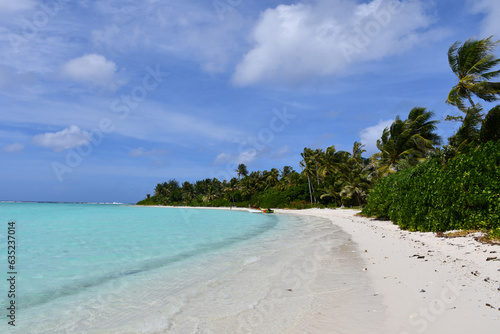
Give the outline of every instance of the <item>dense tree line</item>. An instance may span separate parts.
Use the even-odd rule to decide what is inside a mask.
[[[484,115],[482,105],[474,102],[473,96],[492,103],[500,97],[500,83],[489,81],[500,74],[500,70],[493,70],[500,62],[493,53],[497,43],[490,39],[471,39],[462,44],[458,42],[451,46],[448,53],[449,66],[458,78],[458,84],[451,89],[446,102],[458,108],[464,115],[456,117],[448,116],[446,120],[461,122],[458,131],[448,139],[448,144],[441,146],[442,140],[437,134],[437,121],[433,119],[434,113],[422,107],[414,107],[403,121],[399,115],[385,131],[377,142],[378,152],[369,158],[362,157],[365,152],[360,142],[353,143],[352,151],[337,151],[334,145],[324,149],[304,148],[299,165],[302,170],[296,171],[290,166],[270,170],[249,172],[246,165],[240,163],[232,180],[205,179],[194,183],[171,180],[157,185],[153,196],[143,200],[139,204],[185,205],[204,206],[247,206],[303,208],[315,206],[322,207],[361,206],[368,204],[362,213],[372,216],[391,219],[407,228],[426,230],[444,230],[458,227],[450,223],[456,219],[471,228],[473,219],[479,219],[478,226],[493,228],[498,226],[498,209],[500,205],[500,190],[493,181],[487,197],[470,190],[484,184],[485,180],[500,179],[499,158],[494,154],[500,147],[492,144],[500,140],[500,106],[496,106]],[[449,215],[444,217],[426,209],[433,206],[429,203],[442,203],[434,208]],[[462,182],[474,186],[452,187],[455,178],[458,185]],[[486,151],[489,155],[488,168],[484,167]],[[442,197],[455,198],[454,206]],[[460,174],[465,165],[472,173]],[[448,202],[453,210],[443,210]],[[416,200],[425,197],[428,202]],[[486,203],[478,198],[488,198]]]
[[[336,150],[335,146],[330,146],[324,150],[305,148],[301,154],[302,159],[299,164],[301,168],[300,172],[295,171],[291,166],[284,166],[281,170],[275,169],[249,172],[246,165],[240,164],[235,171],[236,176],[230,180],[207,179],[194,182],[196,183],[185,182],[181,185],[174,179],[157,185],[153,196],[138,203],[147,204],[205,206],[227,206],[234,205],[241,206],[256,205],[264,207],[279,207],[302,208],[316,206],[322,207],[361,206],[366,203],[366,197],[372,185],[379,178],[417,164],[425,159],[429,152],[435,151],[440,139],[436,132],[436,121],[431,120],[433,113],[417,106],[411,110],[406,120],[401,120],[399,116],[389,128],[385,129],[381,139],[376,143],[380,151],[369,159],[362,156],[365,151],[361,143],[355,141],[351,152]]]

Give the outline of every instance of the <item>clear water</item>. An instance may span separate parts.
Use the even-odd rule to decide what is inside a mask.
[[[0,242],[4,268],[7,273],[6,247],[7,237],[7,222],[16,221],[17,259],[18,285],[17,306],[18,324],[27,323],[26,316],[44,318],[36,312],[49,304],[55,306],[64,299],[76,299],[80,302],[85,301],[85,293],[90,297],[101,289],[108,289],[110,284],[128,284],[156,271],[179,268],[184,263],[223,251],[235,245],[256,237],[276,227],[277,219],[269,215],[253,215],[246,212],[233,211],[135,207],[120,205],[17,203],[0,203],[0,219],[4,228],[0,229]],[[2,306],[8,302],[6,294],[2,293]]]
[[[359,326],[365,323],[372,325],[379,320],[374,312],[366,314],[363,310],[380,308],[380,303],[375,301],[366,276],[360,274],[364,265],[348,235],[325,219],[282,214],[266,215],[233,210],[209,210],[151,207],[135,207],[122,205],[13,203],[0,203],[0,270],[7,273],[7,222],[16,221],[16,327],[7,326],[6,312],[0,314],[0,333],[196,333],[200,334],[239,333],[323,333],[317,326],[323,324],[328,328],[337,328],[339,333],[361,333]],[[4,311],[9,302],[7,280],[0,282],[0,301]]]

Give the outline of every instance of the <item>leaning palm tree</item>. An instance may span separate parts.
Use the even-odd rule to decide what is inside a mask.
[[[492,42],[493,35],[488,38],[477,40],[473,38],[466,41],[462,46],[460,42],[457,42],[450,47],[448,53],[448,60],[451,68],[458,78],[458,83],[451,90],[447,99],[447,103],[456,106],[463,112],[467,112],[468,107],[476,107],[472,97],[474,95],[486,101],[491,102],[497,100],[500,96],[500,83],[488,81],[500,74],[499,70],[493,70],[500,62],[493,53],[499,41]],[[466,99],[471,105],[467,107],[465,103]]]
[[[374,154],[371,159],[381,177],[397,171],[402,168],[401,162],[405,161],[405,165],[413,166],[423,161],[426,153],[431,150],[440,143],[440,137],[435,133],[437,121],[429,121],[434,114],[424,108],[415,107],[410,111],[408,119],[404,121],[397,117],[390,127],[384,129],[381,139],[377,140],[377,145],[379,152]]]
[[[434,132],[437,130],[437,125],[439,121],[430,119],[435,116],[432,111],[427,111],[426,108],[420,107],[414,107],[410,112],[406,121],[410,130],[410,134],[413,141],[418,149],[422,151],[426,151],[430,149],[435,146],[438,146],[441,142],[441,137]]]

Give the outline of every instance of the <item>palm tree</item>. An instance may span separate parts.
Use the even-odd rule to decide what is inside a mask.
[[[247,167],[246,165],[241,163],[242,164],[239,164],[236,170],[239,180],[241,180],[241,176],[245,177],[248,176],[248,172]]]
[[[314,189],[311,183],[311,178],[314,177],[314,171],[312,168],[312,164],[313,162],[311,157],[313,153],[313,151],[312,150],[308,148],[304,148],[303,154],[302,152],[301,155],[303,159],[300,163],[300,165],[303,171],[301,172],[307,177],[310,196],[310,200],[312,205],[313,203],[313,197],[312,193]]]
[[[434,133],[437,121],[429,121],[434,114],[424,108],[415,107],[410,111],[408,119],[403,122],[398,115],[390,127],[384,129],[381,139],[377,140],[377,146],[380,151],[372,156],[371,159],[376,168],[378,173],[382,176],[398,171],[401,167],[401,163],[405,160],[405,165],[413,166],[424,160],[425,154],[440,142],[440,137]]]
[[[272,187],[276,186],[279,182],[279,170],[275,168],[272,168],[270,172],[267,173],[266,179],[267,187]]]
[[[351,198],[352,196],[356,197],[358,203],[358,207],[362,205],[362,200],[365,196],[370,186],[367,173],[363,173],[360,169],[354,170],[349,173],[345,174],[340,178],[338,182],[342,185],[342,189],[340,195],[343,197]]]
[[[338,204],[337,200],[340,199],[340,193],[338,189],[331,185],[329,185],[329,186],[322,189],[323,193],[320,197],[321,199],[329,197],[332,197],[336,205],[338,205]]]
[[[500,141],[500,106],[496,106],[489,111],[484,120],[481,129],[480,135],[481,141],[485,142],[490,141]]]
[[[452,148],[456,150],[456,153],[460,153],[462,148],[467,145],[478,141],[481,134],[480,125],[482,121],[482,109],[480,105],[469,108],[468,112],[464,118],[461,126],[455,134],[449,138],[449,143]]]
[[[418,107],[414,107],[410,112],[407,119],[408,125],[410,129],[410,133],[412,140],[420,151],[426,151],[436,146],[440,145],[441,141],[441,137],[434,132],[437,130],[437,124],[440,122],[436,120],[432,121],[430,119],[434,117],[434,113],[425,109],[427,108]]]
[[[456,106],[463,112],[468,112],[464,102],[466,99],[470,103],[470,107],[476,107],[471,97],[474,95],[486,101],[491,102],[499,99],[500,89],[500,83],[488,81],[500,74],[500,70],[492,71],[492,69],[500,63],[500,59],[496,58],[493,52],[499,41],[492,42],[492,37],[477,40],[473,38],[466,41],[462,46],[460,42],[455,43],[449,48],[448,55],[449,65],[460,81],[451,90],[447,99],[447,103]]]

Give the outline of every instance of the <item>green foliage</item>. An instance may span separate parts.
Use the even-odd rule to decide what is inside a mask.
[[[482,117],[481,113],[482,109],[478,104],[478,106],[469,108],[466,112],[466,115],[461,126],[458,131],[454,135],[449,138],[449,143],[451,147],[459,149],[464,145],[468,144],[472,144],[476,143],[479,139],[480,135],[480,125],[482,121]]]
[[[447,165],[443,167],[441,159],[435,158],[429,160],[422,164],[389,176],[378,181],[368,198],[368,204],[361,213],[368,216],[389,219],[404,229],[424,231],[444,231],[456,229],[492,229],[500,226],[500,143],[489,142],[482,147],[476,148],[449,161]]]
[[[439,145],[441,138],[435,133],[437,121],[430,121],[434,114],[421,107],[415,107],[410,111],[407,119],[403,121],[398,115],[390,127],[385,128],[380,139],[376,141],[379,151],[372,156],[371,159],[379,174],[383,176],[393,173],[406,167],[416,165],[424,160],[426,153],[433,150],[435,145]]]
[[[487,115],[484,120],[482,125],[480,134],[480,138],[482,142],[495,141],[500,141],[500,106],[495,106],[497,107],[492,108]]]
[[[489,230],[488,236],[490,240],[493,240],[497,242],[500,241],[500,227],[499,227],[490,231]]]
[[[279,190],[275,188],[270,188],[262,193],[257,195],[252,198],[253,203],[261,207],[266,208],[283,208],[288,206],[291,202],[304,200],[308,200],[308,191],[307,184],[303,182],[303,184],[296,186],[283,190]]]
[[[138,202],[137,205],[159,205],[158,198],[154,197],[147,198],[143,200]]]
[[[465,112],[468,108],[465,104],[466,99],[470,103],[470,107],[474,107],[475,105],[472,99],[472,94],[486,101],[491,102],[498,99],[500,92],[500,83],[489,81],[493,78],[500,75],[500,71],[493,69],[500,63],[500,59],[496,58],[494,51],[499,41],[494,41],[490,38],[476,40],[472,38],[463,43],[457,42],[450,47],[448,53],[448,59],[450,67],[457,77],[459,81],[451,90],[447,99],[447,103],[456,106],[461,110]]]

